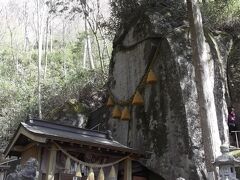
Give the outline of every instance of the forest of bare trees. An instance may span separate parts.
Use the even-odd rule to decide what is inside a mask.
[[[11,0],[2,2],[0,10],[0,19],[1,23],[0,32],[0,87],[0,108],[1,138],[3,138],[13,131],[16,123],[26,119],[28,113],[38,118],[48,118],[46,109],[50,110],[63,105],[68,98],[78,98],[78,91],[88,85],[101,88],[106,80],[106,75],[110,58],[111,48],[110,37],[106,32],[105,28],[102,24],[106,22],[109,15],[109,9],[107,1],[92,1],[84,2],[78,1],[38,0],[24,0],[18,1]]]

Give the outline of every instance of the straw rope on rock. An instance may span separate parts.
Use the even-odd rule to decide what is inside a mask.
[[[140,91],[138,90],[144,87],[145,82],[149,83],[149,84],[154,83],[158,80],[157,79],[155,74],[152,69],[152,68],[154,64],[157,59],[158,54],[159,56],[161,44],[160,42],[156,50],[152,59],[153,60],[150,60],[146,66],[145,73],[144,73],[135,90],[135,92]],[[134,93],[129,99],[125,100],[121,100],[117,98],[116,99],[116,95],[114,95],[110,89],[109,87],[108,89],[109,93],[109,97],[111,97],[114,103],[114,104],[123,105],[127,105],[131,103],[135,95]]]
[[[116,97],[111,91],[109,87],[108,91],[109,89],[109,97],[106,105],[111,108],[114,104],[123,106],[136,105],[144,105],[144,101],[143,98],[139,92],[141,90],[145,87],[146,84],[153,84],[157,82],[157,79],[155,74],[152,69],[153,65],[157,59],[158,54],[159,56],[160,50],[161,42],[160,42],[157,48],[151,61],[150,60],[146,66],[145,71],[139,83],[136,87],[135,92],[129,99],[125,100],[121,100],[117,98]],[[125,107],[121,115],[120,109],[119,111],[116,106],[115,106],[112,112],[112,117],[118,119],[120,118],[122,120],[130,120],[131,114]]]

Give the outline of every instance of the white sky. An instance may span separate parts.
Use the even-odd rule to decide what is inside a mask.
[[[9,22],[11,23],[10,26],[22,29],[24,29],[18,25],[19,17],[23,15],[22,14],[24,10],[24,2],[27,2],[28,9],[27,9],[29,17],[29,21],[31,21],[29,24],[29,34],[30,38],[35,36],[34,32],[32,28],[33,24],[37,25],[36,24],[36,1],[38,0],[0,0],[0,9],[2,12],[0,21],[2,25],[6,24],[5,19],[5,15],[3,14],[7,13],[10,20]],[[66,30],[66,37],[68,34],[70,38],[74,38],[75,37],[71,35],[77,34],[79,32],[84,30],[84,25],[82,17],[78,17],[77,19],[71,22],[68,22],[68,26]],[[111,0],[100,0],[100,10],[103,15],[105,20],[109,17],[110,11],[109,3],[107,3]],[[57,17],[53,19],[54,23],[54,30],[55,32],[54,34],[57,38],[61,33],[63,25],[62,22],[63,22],[63,18]],[[96,0],[87,0],[87,1],[91,7],[91,2],[96,2]],[[12,4],[10,8],[9,9],[9,4]],[[15,33],[20,30],[16,29]],[[0,28],[0,33],[3,34]],[[15,5],[18,4],[18,7]],[[42,0],[40,1],[44,1],[46,0]],[[2,29],[4,29],[3,26]]]

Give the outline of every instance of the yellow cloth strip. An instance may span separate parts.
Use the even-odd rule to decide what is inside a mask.
[[[105,178],[104,172],[102,168],[101,168],[99,172],[97,180],[104,180]]]
[[[96,168],[102,168],[112,166],[119,163],[120,162],[129,158],[131,157],[129,156],[127,156],[120,159],[111,163],[101,164],[97,164],[84,162],[76,158],[70,154],[59,145],[55,142],[53,142],[62,153],[63,153],[71,159],[76,162],[81,164],[82,165],[89,167]]]

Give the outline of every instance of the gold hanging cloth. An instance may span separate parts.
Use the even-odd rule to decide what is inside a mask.
[[[115,166],[112,166],[110,171],[109,176],[109,177],[107,178],[112,179],[116,178],[116,171],[114,167]]]
[[[113,110],[112,113],[112,117],[117,119],[121,117],[121,111],[117,105],[116,105]]]
[[[125,107],[122,112],[121,119],[122,120],[127,120],[125,121],[130,120],[130,113],[128,109],[128,107]]]
[[[144,103],[144,102],[143,98],[139,92],[140,91],[136,91],[136,92],[133,98],[132,104],[135,105],[143,105]]]
[[[79,163],[77,166],[76,173],[76,175],[74,176],[78,177],[82,177],[81,168]]]
[[[157,82],[157,79],[155,74],[152,70],[151,68],[150,71],[148,73],[146,81],[147,84],[153,84]]]
[[[95,180],[94,173],[92,168],[91,167],[88,175],[87,180]]]
[[[65,164],[65,173],[70,173],[71,163],[71,161],[69,157],[67,157]]]
[[[111,96],[109,96],[108,99],[106,106],[111,107],[114,105],[114,102]]]
[[[99,172],[97,180],[104,180],[105,179],[104,174],[104,172],[102,168],[101,168]]]

